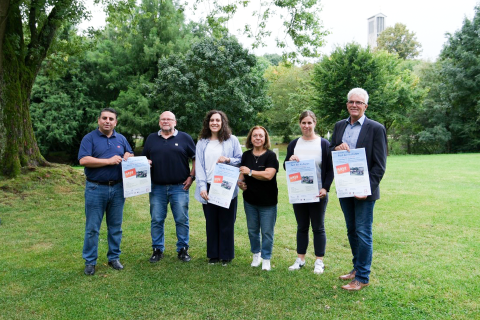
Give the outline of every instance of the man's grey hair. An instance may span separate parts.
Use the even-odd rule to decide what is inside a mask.
[[[365,104],[368,104],[369,96],[366,90],[365,90],[361,88],[354,88],[348,92],[347,99],[350,100],[350,98],[352,95],[356,95],[363,96]]]

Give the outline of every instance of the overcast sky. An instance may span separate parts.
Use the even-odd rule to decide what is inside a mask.
[[[331,34],[327,36],[325,45],[322,49],[322,53],[329,54],[337,44],[342,46],[350,42],[355,41],[365,46],[367,45],[367,19],[378,13],[382,13],[387,16],[385,23],[387,27],[399,22],[405,24],[409,30],[415,32],[418,40],[422,46],[422,53],[420,58],[434,61],[438,56],[446,39],[444,33],[452,33],[461,28],[465,17],[471,20],[474,14],[474,8],[480,0],[458,0],[454,1],[438,0],[322,0],[323,11],[319,13],[325,27]],[[243,23],[252,17],[247,13],[243,13],[234,21],[229,24],[230,30],[239,37],[240,41],[248,46],[248,39],[240,37],[235,30],[242,27]],[[253,53],[260,55],[267,53],[282,53],[275,47],[273,39],[276,35],[274,31],[279,29],[279,25],[273,21],[269,25],[273,32],[271,43],[267,48],[256,49]],[[91,10],[94,17],[92,21],[82,24],[83,28],[90,25],[95,26],[100,26],[104,24],[104,17],[100,8],[91,6]],[[187,14],[187,18],[197,19],[200,15],[192,16]]]

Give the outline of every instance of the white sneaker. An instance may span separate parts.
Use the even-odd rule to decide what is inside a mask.
[[[320,259],[316,259],[314,267],[314,273],[317,274],[322,274],[324,271],[324,264],[322,260]]]
[[[252,267],[258,267],[262,261],[261,254],[260,252],[258,253],[253,254],[253,260],[251,264]]]
[[[303,261],[299,258],[297,258],[295,262],[292,266],[289,267],[289,270],[293,271],[294,270],[298,270],[303,267],[305,266],[305,261]]]
[[[270,260],[264,259],[262,263],[262,270],[270,271],[271,269]]]

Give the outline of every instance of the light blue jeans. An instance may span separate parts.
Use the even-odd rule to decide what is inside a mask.
[[[123,210],[125,199],[123,193],[123,184],[120,182],[113,186],[103,185],[86,181],[85,196],[85,208],[86,222],[84,243],[82,255],[86,265],[96,265],[96,261],[98,257],[98,245],[99,233],[104,214],[106,212],[106,218],[108,237],[108,251],[107,255],[108,261],[118,260],[121,252],[120,247],[122,236],[122,231],[121,227],[123,218]]]
[[[352,197],[350,198],[343,198],[339,199],[342,210],[345,218],[347,230],[347,234],[353,257],[352,261],[356,274],[355,279],[363,283],[368,283],[372,261],[373,245],[372,227],[373,221],[373,212],[375,201],[358,200]]]
[[[272,249],[273,251],[274,233],[274,228],[277,216],[277,205],[271,206],[261,206],[253,205],[244,200],[244,207],[246,215],[248,232],[252,253],[256,253],[261,252],[262,259],[271,259]]]
[[[189,217],[188,213],[189,201],[189,190],[183,190],[183,184],[171,185],[158,185],[152,183],[152,190],[149,197],[150,201],[151,227],[152,247],[155,249],[159,249],[163,252],[165,250],[164,229],[164,223],[167,215],[168,203],[170,203],[172,214],[176,225],[177,245],[176,243],[178,253],[182,247],[189,248]]]

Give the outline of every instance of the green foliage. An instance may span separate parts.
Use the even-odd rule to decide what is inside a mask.
[[[283,137],[283,142],[290,142],[290,137],[298,126],[298,117],[300,113],[313,107],[312,94],[313,89],[310,82],[311,80],[313,65],[310,64],[302,66],[288,65],[282,63],[278,66],[272,66],[267,69],[265,73],[265,78],[270,82],[268,93],[272,100],[273,104],[271,109],[265,112],[265,115],[268,120],[265,127],[271,128],[274,133]],[[319,122],[316,129],[322,131],[323,127]],[[325,131],[320,133],[324,135]]]
[[[283,60],[282,56],[277,54],[264,54],[263,57],[268,60],[271,64],[271,65],[275,66],[279,66],[280,64]]]
[[[176,114],[179,128],[196,137],[202,126],[202,120],[209,110],[216,109],[224,111],[229,116],[230,124],[235,134],[244,134],[256,121],[257,114],[269,107],[270,101],[266,94],[267,84],[263,76],[265,64],[258,66],[256,57],[243,48],[234,37],[217,39],[209,37],[203,39],[192,45],[191,49],[185,54],[173,54],[168,57],[160,59],[158,76],[156,80],[155,93],[161,110],[169,110]]]
[[[399,58],[406,60],[407,59],[412,59],[418,56],[421,52],[421,45],[416,39],[415,32],[410,32],[404,24],[400,23],[396,23],[394,27],[388,27],[378,36],[377,41],[378,49],[385,50],[389,52],[398,54]]]
[[[440,79],[442,79],[442,93],[434,99],[445,107],[446,125],[447,130],[452,133],[451,146],[451,151],[456,152],[460,151],[465,152],[472,152],[480,150],[480,52],[478,48],[480,47],[480,39],[478,35],[480,28],[480,7],[475,7],[475,16],[471,21],[465,18],[462,28],[453,34],[448,35],[448,39],[440,56],[441,62]]]
[[[270,0],[266,1],[236,0],[230,0],[225,4],[225,0],[194,0],[194,8],[197,8],[201,3],[206,3],[210,7],[206,20],[214,36],[218,37],[224,34],[228,29],[226,26],[228,21],[235,15],[240,8],[245,8],[251,5],[255,8],[251,20],[257,21],[257,24],[252,26],[250,22],[246,22],[243,29],[246,36],[254,40],[252,47],[255,48],[265,46],[265,40],[271,36],[272,32],[267,27],[272,19],[279,15],[283,21],[281,30],[279,30],[280,37],[275,39],[278,48],[282,48],[284,60],[297,61],[302,57],[318,57],[320,54],[319,49],[324,43],[323,38],[330,33],[325,30],[319,17],[321,11],[320,0]]]
[[[340,119],[349,117],[346,107],[347,94],[352,88],[361,87],[369,93],[369,106],[366,112],[367,116],[383,124],[388,131],[396,121],[401,123],[412,108],[420,104],[426,92],[418,87],[418,78],[408,69],[402,68],[401,61],[396,56],[384,51],[373,52],[368,48],[362,48],[359,44],[350,43],[343,48],[338,46],[329,57],[325,56],[314,66],[313,83],[315,89],[316,111],[331,129],[334,123]]]

